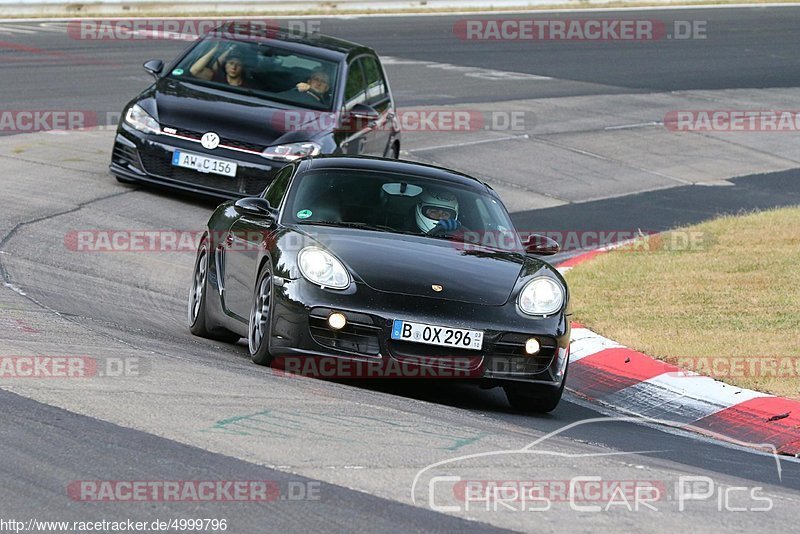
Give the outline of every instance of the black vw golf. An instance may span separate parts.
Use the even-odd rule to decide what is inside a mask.
[[[236,198],[260,193],[285,163],[316,154],[369,155],[398,158],[400,147],[400,134],[390,89],[378,56],[369,48],[346,41],[318,35],[301,36],[235,22],[208,33],[167,67],[161,60],[149,60],[143,67],[156,78],[155,83],[130,102],[123,110],[112,153],[110,172],[123,182],[146,182],[223,198]]]
[[[569,292],[562,276],[538,256],[556,253],[559,245],[545,237],[534,235],[522,242],[497,194],[487,185],[471,177],[437,167],[385,159],[357,157],[318,157],[299,160],[282,168],[262,195],[225,202],[213,212],[198,251],[188,305],[188,321],[194,335],[232,341],[247,337],[252,360],[259,364],[306,361],[316,358],[429,371],[426,376],[444,376],[474,380],[486,387],[502,386],[514,408],[550,412],[560,400],[567,372],[570,332]]]

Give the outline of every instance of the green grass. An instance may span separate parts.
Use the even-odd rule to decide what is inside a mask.
[[[608,252],[567,272],[576,320],[599,333],[656,358],[679,364],[739,386],[795,398],[800,397],[800,208],[786,208],[737,216],[726,216],[692,227],[653,237],[623,250]],[[674,247],[670,243],[684,244],[686,235],[701,241],[689,247]],[[729,367],[742,363],[743,369]]]

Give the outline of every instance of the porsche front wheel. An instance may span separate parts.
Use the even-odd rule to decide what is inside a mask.
[[[248,332],[248,343],[252,361],[259,365],[270,365],[272,358],[269,352],[269,344],[271,316],[272,290],[272,281],[271,272],[268,265],[265,265],[259,275],[255,288],[249,321]]]

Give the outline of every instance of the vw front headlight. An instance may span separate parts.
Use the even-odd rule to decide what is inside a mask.
[[[125,116],[125,122],[127,123],[137,130],[147,133],[160,134],[160,126],[157,121],[142,108],[137,104],[135,104],[129,108]]]
[[[313,142],[301,142],[268,147],[261,153],[262,157],[283,161],[293,161],[308,156],[314,156],[319,154],[321,150],[321,146]]]

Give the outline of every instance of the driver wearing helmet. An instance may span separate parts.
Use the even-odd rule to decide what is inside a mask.
[[[461,227],[461,223],[458,220],[458,214],[459,206],[457,198],[452,193],[444,191],[426,191],[421,194],[415,209],[416,224],[422,232],[428,234],[444,233],[454,231]]]

